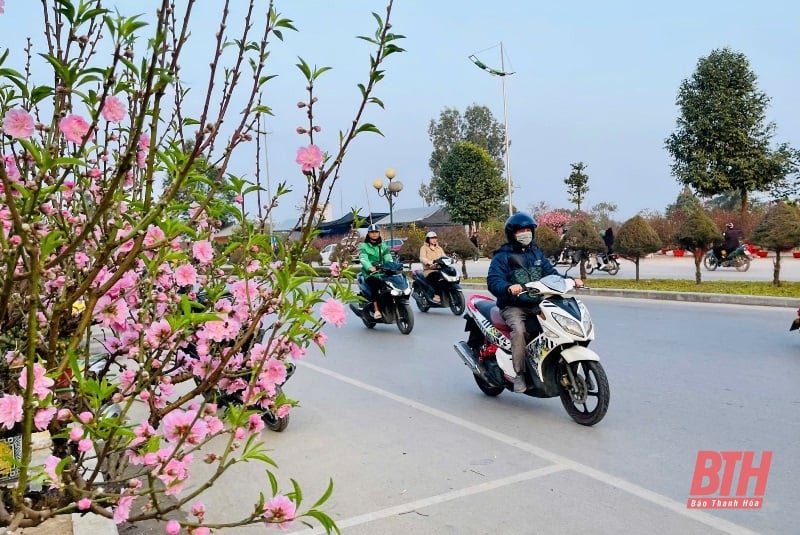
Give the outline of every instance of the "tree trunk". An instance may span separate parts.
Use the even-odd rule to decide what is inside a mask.
[[[701,276],[701,267],[703,256],[704,251],[700,248],[695,247],[692,251],[693,253],[696,270],[695,278],[696,280],[696,284],[701,284],[702,281]]]
[[[774,268],[773,273],[773,285],[779,287],[781,286],[780,279],[780,254],[781,252],[779,248],[776,251],[776,256],[773,264]]]
[[[748,191],[744,189],[740,191],[741,199],[741,214],[743,218],[747,213],[748,209]]]
[[[633,261],[635,265],[635,281],[638,282],[639,280],[639,274],[640,258],[639,256],[635,256],[633,260]]]

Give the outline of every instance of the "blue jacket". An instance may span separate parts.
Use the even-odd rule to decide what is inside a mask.
[[[519,244],[506,243],[495,252],[491,261],[487,277],[488,290],[496,297],[498,307],[503,308],[510,306],[529,307],[535,305],[516,296],[512,296],[508,290],[514,284],[522,284],[540,279],[547,275],[561,275],[552,265],[541,250],[533,243],[525,248]]]

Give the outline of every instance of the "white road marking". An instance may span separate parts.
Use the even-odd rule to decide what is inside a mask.
[[[759,535],[755,531],[701,511],[687,509],[685,502],[679,502],[633,483],[511,436],[484,427],[440,410],[304,361],[298,364],[340,381],[392,400],[476,433],[537,456],[552,462],[553,466],[539,469],[456,491],[363,515],[337,521],[339,527],[350,527],[416,509],[526,480],[569,469],[607,485],[611,486],[685,517],[731,535]],[[314,530],[311,535],[325,532]]]

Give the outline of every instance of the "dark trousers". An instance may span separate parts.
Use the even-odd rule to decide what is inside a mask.
[[[501,316],[511,329],[511,345],[512,359],[515,372],[519,375],[523,372],[525,368],[524,364],[526,348],[528,341],[528,333],[526,321],[530,315],[534,315],[538,312],[538,308],[527,308],[510,306],[501,309]],[[537,332],[530,334],[539,334]]]
[[[370,276],[365,279],[370,292],[372,301],[377,301],[380,291],[382,284],[381,279],[377,276]]]
[[[442,284],[443,280],[440,273],[438,271],[434,271],[426,276],[426,279],[433,289],[435,295],[441,295]]]

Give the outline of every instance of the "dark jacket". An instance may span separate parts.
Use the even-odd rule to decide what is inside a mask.
[[[731,252],[735,250],[739,246],[742,239],[742,234],[740,230],[736,229],[729,229],[724,232],[723,235],[724,240],[723,247],[727,252]]]
[[[541,250],[534,243],[524,248],[518,244],[506,243],[495,252],[489,267],[487,278],[488,289],[497,299],[497,305],[501,308],[512,306],[529,307],[533,304],[510,294],[508,290],[510,286],[538,280],[547,275],[561,275],[552,265]]]

